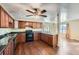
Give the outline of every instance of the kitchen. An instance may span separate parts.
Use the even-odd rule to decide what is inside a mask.
[[[79,4],[78,0],[46,0],[0,0],[0,59],[18,59],[16,58],[22,59],[26,59],[24,58],[31,59],[63,59],[79,59],[78,57],[79,53]]]
[[[46,15],[42,15],[41,14],[49,11],[45,10],[43,10],[41,7],[40,9],[40,4],[18,4],[19,3],[15,4],[11,4],[5,3],[4,4],[0,4],[0,54],[3,55],[20,55],[18,54],[23,55],[27,54],[29,55],[34,54],[32,55],[36,54],[34,55],[43,54],[53,54],[54,50],[56,50],[58,47],[58,26],[57,19],[55,19],[52,23],[49,19],[49,16],[48,18],[46,13]],[[45,9],[50,8],[55,6],[56,8],[53,9],[53,13],[55,12],[54,16],[56,17],[57,6],[57,4],[46,4],[45,3],[44,7],[46,7],[45,5],[47,5],[47,7],[47,8]],[[34,12],[30,12],[32,11],[36,11],[34,15],[33,16],[29,14],[33,13]],[[42,50],[44,49],[45,46],[47,48],[44,53]],[[36,9],[32,10],[30,9],[34,8]],[[33,48],[32,44],[33,45],[36,44]],[[24,49],[23,45],[24,47],[24,44],[26,48]],[[31,10],[29,12],[28,9],[28,8]],[[25,9],[20,9],[20,8],[24,8]],[[55,49],[52,51],[50,50]],[[39,17],[38,17],[39,15],[41,16]],[[18,46],[22,45],[21,46],[21,47]],[[37,49],[37,50],[35,49],[36,47]],[[25,6],[27,7],[26,9]],[[24,52],[22,51],[25,50]],[[27,51],[30,50],[29,52]],[[32,5],[30,6],[28,5]],[[28,7],[26,6],[28,6],[30,7]],[[44,11],[42,11],[40,10],[42,10]],[[27,11],[27,15],[26,13]],[[39,12],[43,12],[41,13]],[[29,45],[29,49],[28,47]],[[25,12],[22,12],[23,11]],[[52,14],[51,15],[52,17]],[[31,17],[28,17],[29,16]],[[41,52],[38,52],[39,51]],[[46,52],[47,51],[49,52]]]
[[[79,55],[79,47],[78,49],[79,45],[79,16],[78,18],[79,14],[79,4],[77,3],[78,4],[68,3],[70,4],[66,3],[0,3],[0,55]]]

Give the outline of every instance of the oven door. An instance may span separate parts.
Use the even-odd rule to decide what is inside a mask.
[[[28,32],[30,33],[26,33],[26,42],[29,42],[34,40],[34,39],[33,35],[34,37],[33,32]]]

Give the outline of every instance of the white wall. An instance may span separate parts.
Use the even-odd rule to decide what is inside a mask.
[[[69,30],[70,32],[69,31],[70,36],[70,40],[71,39],[79,40],[79,20],[72,20],[74,21],[69,21]]]
[[[18,28],[18,21],[13,22],[15,23],[15,28]]]
[[[79,19],[79,4],[77,2],[76,4],[74,3],[71,4],[67,7],[69,7],[68,10],[68,20],[72,20]]]
[[[61,22],[65,22],[67,19],[68,8],[68,4],[64,3],[65,4],[61,4],[60,7],[60,12],[59,17]]]

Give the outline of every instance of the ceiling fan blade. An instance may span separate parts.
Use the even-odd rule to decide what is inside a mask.
[[[39,15],[43,17],[47,17],[47,15]]]
[[[43,13],[48,12],[46,10],[42,10],[41,13]]]
[[[34,15],[26,15],[26,17],[32,16]]]
[[[33,8],[33,10],[37,11],[38,9],[37,8]]]
[[[33,14],[35,12],[33,12],[29,10],[25,10]]]

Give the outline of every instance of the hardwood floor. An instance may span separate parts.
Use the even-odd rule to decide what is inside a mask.
[[[68,40],[64,38],[60,38],[59,41],[59,45],[58,43],[59,48],[54,49],[50,46],[41,41],[36,41],[25,43],[18,44],[15,52],[16,52],[16,55],[79,55],[79,42],[72,41],[68,41]]]
[[[45,43],[44,43],[41,41],[33,41],[35,42],[22,43],[18,44],[16,50],[16,55],[51,55],[56,53],[55,49],[54,49],[50,46]]]
[[[58,48],[57,52],[58,50],[57,55],[79,55],[79,42],[68,40],[70,39],[66,39],[65,35],[66,36],[65,34],[60,34],[59,37],[59,42],[58,46],[59,44],[59,50]]]

